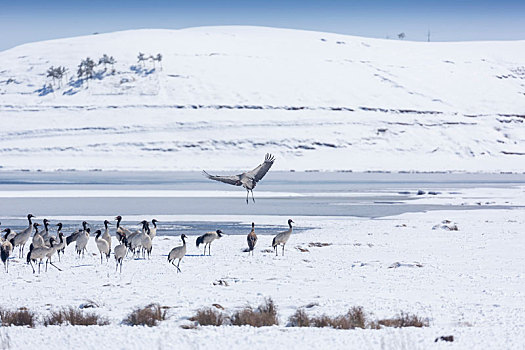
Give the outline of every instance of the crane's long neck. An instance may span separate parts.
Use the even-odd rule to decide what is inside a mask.
[[[32,226],[32,217],[28,217],[29,225],[31,228]]]
[[[185,238],[183,237],[181,237],[181,238],[183,242],[183,246],[187,245],[186,244]]]

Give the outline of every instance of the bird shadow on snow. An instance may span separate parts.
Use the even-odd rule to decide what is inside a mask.
[[[89,267],[93,267],[96,265],[90,264],[81,264],[77,265],[71,266],[71,268]]]

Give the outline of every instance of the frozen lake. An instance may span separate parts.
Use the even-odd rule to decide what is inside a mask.
[[[125,217],[144,216],[150,218],[162,216],[199,216],[199,220],[164,221],[159,234],[174,234],[182,231],[191,233],[211,230],[216,226],[214,216],[220,215],[245,217],[265,215],[272,216],[348,216],[377,218],[411,212],[435,210],[461,210],[510,208],[514,206],[499,203],[488,206],[469,203],[455,204],[435,204],[420,200],[424,198],[438,199],[448,196],[459,196],[463,190],[480,188],[503,189],[525,185],[525,175],[521,174],[373,173],[271,172],[260,182],[254,192],[256,203],[245,203],[246,192],[243,188],[210,181],[203,177],[199,172],[3,172],[0,175],[0,209],[2,226],[21,227],[26,225],[25,215],[30,212],[36,215],[40,220],[46,217],[59,219],[67,225],[76,225],[83,219],[97,221],[104,217],[110,219],[116,215],[123,215],[125,225],[136,225],[138,221],[127,221]],[[222,230],[231,234],[245,234],[249,229],[249,222],[240,223],[226,220],[219,223]],[[277,227],[259,227],[259,233],[274,233]]]

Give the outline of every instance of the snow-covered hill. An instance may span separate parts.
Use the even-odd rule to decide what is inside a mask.
[[[525,157],[525,41],[498,42],[422,43],[373,39],[324,33],[255,27],[203,27],[180,30],[135,30],[26,44],[0,53],[0,165],[7,169],[159,169],[174,170],[211,168],[220,169],[241,169],[259,160],[267,151],[278,155],[277,169],[468,171],[522,171]],[[97,65],[94,79],[82,83],[76,76],[78,64],[88,56],[97,61],[105,53],[117,60],[114,69]],[[61,86],[45,76],[50,66],[65,66],[69,71]],[[162,54],[162,62],[136,62],[139,51],[149,55]]]

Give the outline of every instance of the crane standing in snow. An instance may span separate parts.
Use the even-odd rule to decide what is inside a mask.
[[[222,176],[211,175],[205,171],[203,171],[204,175],[208,178],[213,180],[218,181],[237,186],[243,186],[247,191],[246,203],[248,204],[248,198],[251,191],[252,197],[253,202],[255,202],[253,194],[253,190],[258,182],[263,178],[272,166],[275,160],[275,158],[270,154],[266,154],[264,162],[252,170],[238,175]]]

